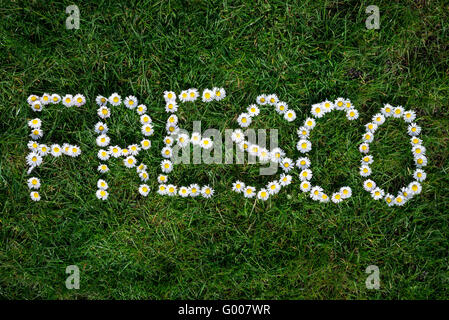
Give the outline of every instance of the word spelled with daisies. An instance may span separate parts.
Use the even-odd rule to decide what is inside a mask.
[[[426,150],[419,136],[421,129],[415,122],[416,113],[400,106],[394,107],[386,103],[367,125],[359,149],[362,155],[360,171],[360,175],[364,178],[363,187],[376,200],[382,200],[389,206],[401,206],[422,190],[421,183],[427,178],[423,168],[427,165]],[[344,112],[348,121],[356,121],[360,114],[350,100],[338,97],[334,102],[328,100],[312,105],[311,114],[297,130],[298,138],[296,145],[298,152],[297,157],[288,157],[283,149],[276,146],[270,150],[248,139],[248,132],[253,119],[259,115],[262,107],[269,106],[288,123],[293,123],[296,119],[296,112],[274,94],[257,96],[254,104],[250,104],[235,120],[240,128],[232,130],[231,139],[239,152],[245,153],[257,159],[258,163],[274,165],[281,168],[282,172],[277,179],[268,182],[265,187],[259,189],[239,180],[233,182],[232,190],[247,199],[256,198],[264,202],[278,193],[293,182],[292,172],[297,171],[299,187],[301,191],[308,194],[312,200],[324,203],[331,202],[339,204],[352,196],[352,189],[348,186],[343,186],[339,190],[328,192],[312,182],[313,175],[310,158],[306,155],[312,150],[312,142],[308,139],[318,120],[331,112]],[[114,93],[108,97],[96,96],[97,114],[100,119],[93,128],[97,135],[96,142],[99,162],[97,169],[100,174],[105,175],[109,172],[108,161],[112,158],[123,158],[123,165],[127,168],[134,169],[141,182],[138,191],[144,198],[150,193],[148,165],[137,159],[139,154],[149,150],[152,144],[150,138],[155,132],[154,126],[146,105],[140,104],[135,96],[129,96],[123,99],[119,94]],[[194,102],[200,99],[204,103],[216,103],[226,98],[226,91],[222,88],[204,89],[201,94],[197,89],[182,90],[178,95],[172,91],[164,91],[165,110],[169,115],[165,123],[165,135],[161,152],[160,173],[157,177],[157,194],[164,196],[197,197],[210,198],[215,194],[212,186],[194,183],[182,186],[169,182],[169,175],[175,167],[174,155],[177,150],[190,150],[190,146],[204,151],[213,149],[217,143],[209,137],[194,129],[191,133],[181,128],[177,114],[181,104]],[[413,181],[399,190],[396,195],[388,194],[369,178],[372,172],[370,166],[373,162],[373,156],[369,154],[370,144],[374,139],[375,132],[389,118],[403,120],[408,124],[408,131],[416,168],[413,174]],[[42,122],[39,118],[29,119],[28,124],[31,129],[31,140],[28,144],[29,153],[26,158],[29,175],[37,167],[41,165],[45,156],[57,157],[62,156],[78,157],[81,153],[80,146],[64,143],[41,144],[37,141],[43,137]],[[107,119],[111,117],[111,109],[118,108],[122,105],[136,111],[140,118],[142,139],[128,146],[111,145],[111,140],[108,134]],[[44,94],[40,96],[32,95],[27,99],[32,110],[38,113],[48,104],[61,104],[68,108],[86,104],[86,98],[81,94],[61,96],[57,94]],[[40,179],[34,176],[27,180],[28,187],[32,190],[30,196],[32,200],[39,201],[41,197],[39,190],[41,183]],[[108,184],[105,178],[97,181],[96,198],[103,200],[108,200]]]

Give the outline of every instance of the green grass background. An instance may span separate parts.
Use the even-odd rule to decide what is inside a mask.
[[[449,7],[446,1],[228,1],[1,1],[0,36],[0,298],[11,299],[345,299],[445,299],[449,297],[448,244],[449,189],[448,185]],[[279,128],[282,146],[292,158],[297,158],[295,130],[309,114],[310,104],[342,96],[351,99],[361,113],[360,120],[350,123],[336,112],[320,120],[312,135],[313,182],[322,186],[329,192],[347,184],[354,190],[352,199],[339,205],[315,203],[300,191],[297,181],[266,203],[246,199],[230,191],[231,182],[239,178],[259,187],[272,179],[258,176],[258,165],[237,165],[177,166],[170,181],[210,183],[218,193],[211,200],[160,197],[152,193],[145,199],[136,194],[139,180],[134,171],[126,170],[118,160],[110,161],[111,171],[106,177],[110,185],[110,200],[103,203],[95,198],[98,159],[93,128],[98,119],[94,99],[97,94],[135,95],[148,106],[157,130],[151,150],[139,158],[150,164],[151,188],[155,188],[165,119],[162,91],[209,87],[225,86],[229,97],[221,103],[184,104],[178,114],[185,128],[190,128],[193,120],[201,120],[203,128],[237,128],[235,117],[261,93],[275,93],[298,113],[295,124],[288,124],[266,106],[251,128]],[[365,125],[385,102],[416,109],[429,159],[428,176],[421,194],[401,208],[390,208],[371,199],[362,187],[362,178],[358,176],[359,154],[357,148]],[[85,94],[90,101],[81,108],[48,107],[41,115],[45,135],[42,142],[69,142],[81,145],[84,154],[78,159],[48,157],[35,174],[43,180],[40,203],[31,202],[26,184],[27,120],[34,116],[26,102],[28,94],[60,93]],[[377,133],[372,152],[375,158],[374,179],[391,193],[411,181],[413,162],[405,124],[389,120]],[[140,140],[138,116],[122,109],[108,121],[113,142],[123,146]],[[66,7],[74,2],[81,10],[80,30],[65,30]],[[81,268],[81,289],[67,291],[65,267],[74,264]],[[371,4],[380,6],[381,30],[367,30],[365,8]],[[381,278],[381,290],[367,290],[365,268],[377,264]]]

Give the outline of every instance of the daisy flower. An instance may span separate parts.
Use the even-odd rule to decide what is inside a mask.
[[[311,163],[309,158],[305,157],[301,157],[296,160],[296,166],[300,169],[304,170],[309,168]]]
[[[191,136],[190,142],[191,140],[192,145],[200,145],[201,143],[202,137],[201,139],[201,134],[197,132],[193,132]]]
[[[168,186],[167,184],[166,194],[169,196],[175,196],[177,193],[177,187],[171,184],[169,184]]]
[[[135,156],[138,155],[139,151],[140,151],[140,147],[136,144],[133,144],[128,146],[128,151],[129,149],[130,154]]]
[[[268,103],[268,100],[266,95],[262,94],[263,95],[259,95],[256,99],[257,104],[262,105],[264,105]]]
[[[336,204],[341,203],[343,201],[343,197],[342,197],[341,193],[337,192],[338,193],[334,193],[331,198],[332,202]]]
[[[167,146],[172,146],[174,142],[174,141],[173,137],[169,136],[166,136],[164,139],[164,144]]]
[[[325,114],[325,110],[322,105],[321,103],[317,103],[312,105],[311,110],[312,115],[316,118],[321,118]]]
[[[261,163],[265,163],[269,161],[271,158],[271,153],[265,148],[260,148],[258,153],[257,155]]]
[[[334,101],[334,105],[337,110],[344,110],[345,106],[345,99],[340,97],[338,98]]]
[[[34,191],[30,193],[30,196],[33,201],[40,201],[41,198],[39,193],[35,191]]]
[[[303,181],[308,180],[310,181],[312,179],[313,175],[312,171],[309,169],[305,169],[301,171],[300,176],[300,180]]]
[[[279,100],[276,94],[271,94],[267,96],[267,98],[268,104],[275,106],[273,105],[276,105],[279,101]]]
[[[224,88],[218,88],[214,87],[212,91],[214,92],[214,97],[216,101],[219,101],[225,98],[226,96],[226,92]]]
[[[297,149],[302,153],[307,153],[312,149],[312,145],[310,141],[302,139],[298,141],[297,145]]]
[[[389,117],[392,116],[393,112],[393,107],[389,104],[385,104],[383,108],[382,107],[381,112],[385,117]]]
[[[250,105],[247,109],[247,113],[248,113],[250,117],[254,117],[259,115],[260,111],[260,110],[257,106],[256,104],[254,104]]]
[[[328,100],[327,100],[323,102],[322,101],[321,106],[324,111],[325,112],[329,112],[333,110],[334,108],[334,106],[332,102]]]
[[[62,153],[66,155],[69,155],[70,157],[71,153],[72,149],[71,151],[72,146],[70,144],[66,143],[65,142],[62,146]]]
[[[302,181],[300,185],[300,188],[302,192],[309,192],[311,190],[311,186],[310,182],[306,180],[307,181]]]
[[[173,151],[171,147],[165,146],[167,147],[164,147],[161,151],[162,156],[167,159],[171,158],[173,153]]]
[[[108,131],[108,127],[105,123],[101,122],[97,122],[95,126],[95,132],[98,134],[106,134]]]
[[[392,114],[394,118],[400,118],[402,117],[404,112],[404,108],[400,107],[402,106],[398,106],[393,109],[393,113]]]
[[[104,134],[100,134],[96,139],[96,142],[98,146],[103,147],[108,146],[110,142],[110,137]]]
[[[209,138],[202,138],[201,143],[200,141],[200,146],[205,149],[209,149],[212,148],[213,144],[212,140]]]
[[[215,95],[214,92],[208,89],[205,89],[202,94],[202,101],[205,102],[209,102],[215,99]]]
[[[257,193],[257,198],[260,200],[265,201],[269,198],[269,194],[267,190],[263,188]]]
[[[271,161],[276,163],[280,163],[285,155],[285,152],[280,148],[275,148],[270,152],[271,154]]]
[[[71,146],[71,150],[69,155],[73,157],[78,157],[81,153],[81,149],[80,147],[75,145],[76,146]]]
[[[416,137],[412,137],[410,140],[411,145],[413,146],[418,145],[422,145],[422,140]]]
[[[306,139],[308,138],[310,134],[310,130],[307,127],[303,126],[301,127],[297,130],[297,134],[300,139]]]
[[[95,100],[98,106],[106,106],[106,105],[108,101],[109,100],[105,97],[100,95],[98,95]]]
[[[380,113],[376,114],[372,117],[372,122],[378,125],[379,126],[385,123],[386,119],[384,115]]]
[[[41,112],[42,110],[42,103],[39,101],[35,102],[31,105],[32,110],[37,112]]]
[[[372,133],[376,133],[374,132],[378,129],[378,125],[372,122],[369,123],[365,125],[366,131]]]
[[[148,124],[152,123],[152,120],[150,116],[146,114],[144,114],[140,116],[140,122],[143,126],[143,124]]]
[[[48,146],[44,144],[40,144],[37,151],[39,155],[43,156],[42,157],[47,155],[50,151],[50,147],[49,149]]]
[[[267,184],[266,189],[270,195],[274,195],[278,193],[280,191],[281,187],[281,185],[276,181],[272,181]],[[260,189],[263,190],[265,189]]]
[[[140,185],[138,190],[141,195],[146,197],[148,194],[150,190],[149,186],[147,184],[143,184],[141,185]]]
[[[30,137],[35,140],[36,140],[42,137],[43,135],[43,130],[39,128],[36,128],[31,131]]]
[[[411,194],[414,195],[420,194],[422,190],[422,188],[421,184],[417,181],[413,181],[408,185],[408,189]]]
[[[363,136],[362,138],[365,144],[366,143],[371,143],[374,139],[374,134],[370,133],[371,132],[366,132]]]
[[[173,114],[167,119],[167,123],[176,124],[178,123],[178,117],[174,114]]]
[[[257,156],[259,152],[260,148],[257,144],[251,144],[248,151],[251,156]]]
[[[182,185],[179,189],[178,194],[182,197],[188,197],[189,195],[189,189],[187,187],[183,186]]]
[[[209,198],[214,194],[214,190],[207,185],[205,187],[204,185],[202,189],[201,190],[201,195],[205,198]]]
[[[383,198],[385,194],[384,190],[380,189],[382,188],[376,187],[375,189],[371,191],[371,195],[374,200],[379,200]]]
[[[167,186],[164,184],[160,184],[158,188],[157,194],[158,193],[160,195],[166,195],[167,193]]]
[[[79,107],[85,104],[86,103],[86,99],[84,95],[80,94],[76,94],[73,98],[74,104],[75,105],[78,107]]]
[[[40,128],[42,123],[40,119],[39,118],[35,118],[33,119],[28,121],[28,126],[33,129],[37,129]]]
[[[394,200],[394,204],[398,206],[403,206],[405,204],[406,200],[402,195],[398,195]]]
[[[390,207],[394,205],[394,196],[390,194],[386,194],[384,198],[384,199],[388,206],[390,206]]]
[[[96,193],[96,197],[101,200],[107,200],[109,194],[106,190],[98,189]]]
[[[248,142],[246,141],[242,141],[242,142],[238,144],[239,150],[243,152],[243,151],[247,151],[248,150],[250,146]]]
[[[174,101],[176,100],[176,96],[175,92],[171,91],[164,91],[164,98],[166,102],[170,101]]]
[[[425,167],[426,166],[428,161],[426,156],[422,155],[421,155],[414,157],[416,167],[419,168]]]
[[[243,190],[243,194],[245,198],[252,198],[256,195],[255,188],[251,186],[246,186]]]
[[[144,136],[150,136],[154,134],[154,132],[152,124],[145,124],[143,125],[142,126],[142,127],[141,131]]]
[[[320,194],[322,193],[323,189],[321,187],[317,186],[316,186],[312,188],[311,187],[310,193],[310,197],[314,200],[319,200],[320,198]]]
[[[307,118],[304,123],[304,127],[306,127],[309,131],[313,129],[316,125],[316,123],[315,119],[311,118]]]
[[[126,157],[130,155],[130,153],[129,149],[125,148],[124,147],[121,151],[121,156],[122,156]]]
[[[190,141],[190,139],[188,135],[183,133],[184,134],[179,134],[177,138],[177,145],[181,148],[183,148],[189,145]],[[208,144],[207,143],[207,147],[211,146],[212,143]]]
[[[199,185],[197,184],[191,184],[189,187],[189,195],[192,197],[196,197],[201,194],[201,189]]]
[[[415,145],[417,146],[412,147],[412,152],[415,157],[421,155],[425,155],[426,153],[426,148],[424,146],[420,145]]]
[[[41,185],[40,181],[41,180],[36,177],[32,177],[27,180],[27,184],[29,189],[35,189],[35,190],[39,189]]]
[[[291,175],[287,175],[283,173],[280,176],[279,182],[281,186],[285,186],[284,187],[290,184],[291,184],[292,180],[292,176]]]
[[[133,109],[138,105],[138,101],[136,97],[134,96],[127,96],[124,101],[125,107],[132,110]]]
[[[118,146],[110,146],[108,150],[109,153],[112,157],[117,158],[121,156],[122,152],[120,147]]]
[[[68,107],[72,107],[74,104],[75,103],[72,95],[68,94],[67,94],[62,98],[62,102],[64,106]]]
[[[374,160],[373,161],[373,156],[369,155],[367,155],[363,157],[361,161],[362,165],[364,164],[366,165],[370,165],[372,164]]]
[[[109,169],[107,165],[105,164],[100,164],[97,168],[97,170],[101,173],[105,173],[109,171]]]
[[[367,154],[369,151],[369,144],[367,143],[362,143],[359,147],[359,151],[362,153]]]
[[[148,173],[145,171],[141,171],[139,174],[139,179],[140,177],[141,181],[145,182],[148,181],[149,177]]]
[[[288,104],[284,102],[278,102],[277,104],[276,102],[275,108],[276,112],[281,115],[285,114],[286,111],[288,111]]]
[[[289,158],[285,157],[287,158],[283,158],[280,164],[280,165],[284,172],[288,172],[294,168],[293,160]]]
[[[231,136],[231,140],[236,143],[239,143],[243,141],[244,137],[243,131],[239,129],[237,129],[233,131]]]
[[[105,119],[110,117],[111,113],[109,108],[105,106],[101,106],[103,107],[100,107],[97,111],[98,116],[103,119]]]
[[[329,199],[328,195],[322,192],[321,192],[318,199],[321,203],[325,203],[329,202],[330,199]]]
[[[61,145],[55,144],[54,143],[51,147],[51,155],[55,157],[58,157],[62,155],[62,150],[60,146]]]
[[[34,103],[38,101],[39,101],[39,97],[35,95],[30,95],[27,99],[28,104],[32,105]]]
[[[106,181],[102,179],[99,179],[97,182],[97,188],[101,190],[106,190],[108,189],[108,185]]]
[[[105,150],[103,149],[101,149],[99,150],[97,155],[99,159],[103,161],[107,161],[110,157],[109,153]]]
[[[138,173],[142,173],[140,172],[146,171],[147,167],[144,163],[142,163],[136,167],[137,174]]]
[[[178,133],[179,131],[179,127],[177,125],[168,123],[167,122],[166,127],[167,134],[174,135]]]
[[[340,193],[343,199],[347,199],[351,197],[352,195],[352,189],[350,187],[347,186],[340,188],[339,194]]]
[[[170,173],[173,169],[173,163],[169,160],[163,160],[161,163],[161,168],[162,172],[166,173]]]
[[[416,169],[413,174],[414,179],[418,181],[418,182],[422,182],[426,180],[427,174],[421,169]]]
[[[344,101],[344,106],[346,110],[355,109],[353,105],[349,99],[348,99]]]
[[[146,113],[147,109],[146,105],[142,104],[141,104],[137,106],[136,111],[139,115],[142,115]]]
[[[130,168],[135,167],[137,159],[133,156],[129,156],[127,157],[122,161],[124,161],[124,165],[128,168]]]
[[[288,121],[289,122],[291,122],[295,120],[296,119],[296,115],[295,111],[291,110],[288,110],[284,115],[284,119]]]
[[[242,182],[238,180],[237,181],[233,183],[232,188],[233,191],[239,193],[241,193],[245,188],[245,184]]]
[[[405,122],[408,123],[412,123],[416,118],[416,113],[412,110],[407,110],[409,111],[405,111],[403,117]]]
[[[167,182],[168,182],[168,176],[164,175],[159,175],[157,179],[157,180],[159,184],[163,184]]]
[[[186,102],[190,100],[190,98],[187,90],[183,90],[178,96],[179,100],[182,102]]]
[[[113,93],[108,99],[108,102],[113,106],[117,106],[121,104],[121,98],[117,93]]]
[[[27,145],[28,149],[36,151],[38,151],[40,144],[39,146],[38,142],[34,141],[29,141]]]
[[[346,115],[347,119],[351,121],[354,120],[358,119],[359,115],[358,111],[355,109],[349,109],[348,111],[347,109]]]
[[[42,162],[42,158],[38,153],[34,152],[31,152],[27,155],[26,160],[27,165],[33,168],[40,165]]]
[[[141,148],[144,150],[148,150],[151,146],[151,141],[147,139],[143,139],[141,142]]]
[[[192,88],[188,90],[189,100],[190,101],[194,101],[199,97],[199,93],[197,89],[193,88]]]
[[[373,191],[376,187],[376,183],[372,180],[368,179],[369,180],[365,180],[363,184],[364,189],[369,192]]]
[[[421,131],[421,127],[420,127],[415,123],[411,123],[408,127],[408,134],[411,136],[417,136],[419,135]]]
[[[362,165],[360,169],[360,174],[362,177],[366,177],[370,176],[372,172],[370,167],[367,165]]]
[[[238,124],[242,127],[246,128],[247,127],[251,124],[251,117],[246,113],[241,113],[237,119]]]

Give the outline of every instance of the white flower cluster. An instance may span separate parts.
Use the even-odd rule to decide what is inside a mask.
[[[267,95],[263,94],[256,98],[256,104],[252,104],[248,106],[246,112],[241,113],[238,117],[237,121],[240,127],[245,128],[249,127],[253,119],[260,114],[259,106],[270,105],[275,107],[276,112],[283,116],[286,121],[291,122],[296,119],[296,114],[294,110],[289,109],[287,103],[283,102],[278,99],[277,95],[273,94]]]
[[[394,107],[386,103],[379,113],[374,115],[371,122],[365,125],[366,131],[362,137],[363,143],[359,146],[359,150],[363,155],[361,162],[360,175],[365,178],[369,177],[372,172],[370,166],[373,162],[373,157],[368,154],[370,149],[369,146],[373,140],[375,131],[390,117],[404,120],[408,124],[408,133],[411,137],[410,142],[412,147],[412,151],[416,168],[413,175],[415,181],[411,182],[408,186],[401,188],[397,195],[387,194],[384,190],[377,186],[376,182],[370,179],[365,180],[363,186],[366,191],[370,193],[374,200],[379,200],[384,199],[388,206],[402,206],[414,196],[420,194],[422,190],[421,184],[426,178],[426,174],[422,168],[426,166],[428,161],[426,155],[426,149],[422,144],[422,140],[417,137],[421,132],[421,128],[414,122],[416,118],[416,113],[412,110],[406,110],[401,106]]]
[[[163,95],[166,105],[165,109],[167,113],[171,113],[166,122],[166,131],[167,135],[164,139],[164,146],[161,151],[161,156],[166,159],[161,161],[160,167],[163,173],[168,174],[173,171],[174,164],[172,160],[173,152],[173,145],[176,144],[180,149],[190,147],[190,144],[199,146],[204,149],[211,149],[213,146],[213,141],[207,137],[202,137],[199,132],[193,132],[189,137],[179,126],[177,114],[178,108],[177,99],[183,103],[196,101],[200,96],[199,90],[192,88],[187,90],[182,90],[178,95],[172,91],[165,91]],[[192,184],[189,186],[184,186],[178,187],[168,183],[168,175],[159,175],[158,180],[159,185],[158,194],[172,196],[178,195],[182,197],[195,197],[201,194],[205,198],[209,198],[214,194],[214,190],[210,186],[206,185],[201,187],[197,184]],[[212,90],[208,89],[203,90],[201,97],[203,102],[220,101],[226,97],[226,92],[224,88],[220,88],[214,87]]]
[[[236,144],[240,151],[247,152],[258,159],[260,163],[266,163],[270,161],[278,164],[284,172],[281,176],[279,180],[274,180],[268,183],[265,188],[261,188],[258,192],[254,186],[246,186],[244,182],[238,181],[234,182],[232,190],[238,193],[242,193],[245,198],[254,198],[257,194],[257,198],[264,201],[268,199],[269,197],[278,193],[282,187],[288,186],[292,181],[292,176],[288,174],[294,167],[294,163],[292,159],[285,157],[285,152],[280,148],[275,148],[271,151],[258,145],[245,140],[245,135],[241,129],[235,129],[231,136],[232,141]],[[240,114],[237,120],[239,124],[242,128],[246,128],[251,124],[252,120],[255,116],[259,115],[260,111],[258,105],[262,106],[268,104],[276,107],[276,111],[280,114],[284,115],[285,119],[290,122],[296,119],[296,114],[293,110],[288,109],[288,105],[284,102],[280,102],[276,94],[260,95],[256,98],[256,104],[252,104],[247,108],[247,112]]]
[[[106,123],[102,121],[96,123],[94,130],[98,135],[96,139],[96,144],[101,148],[97,155],[100,161],[108,161],[111,157],[116,158],[123,157],[123,164],[128,168],[136,168],[137,173],[142,182],[149,181],[149,175],[147,172],[147,166],[143,163],[138,164],[136,157],[141,150],[148,150],[151,146],[151,141],[147,138],[155,133],[151,118],[147,113],[147,107],[143,104],[138,105],[138,99],[134,96],[128,96],[123,101],[120,95],[114,93],[108,98],[101,96],[96,96],[96,102],[99,107],[97,111],[98,115],[103,121],[111,116],[111,110],[108,106],[108,104],[115,107],[124,104],[127,109],[135,110],[140,117],[141,128],[141,132],[144,137],[139,144],[132,144],[122,148],[118,145],[110,146],[111,139],[107,134],[109,129]],[[108,185],[105,180],[101,179],[96,183],[98,188],[96,195],[98,199],[105,200],[108,198]],[[141,184],[139,187],[139,193],[143,196],[147,196],[150,190],[148,184]],[[99,163],[97,170],[101,173],[105,173],[109,171],[109,167],[104,163]]]
[[[297,131],[299,139],[297,146],[298,151],[304,155],[296,160],[296,166],[301,170],[300,175],[301,182],[300,189],[304,192],[309,192],[311,199],[325,203],[331,201],[334,203],[339,203],[344,200],[349,199],[352,195],[352,189],[347,186],[342,187],[338,192],[334,192],[330,198],[320,186],[312,186],[311,181],[313,174],[310,168],[310,159],[305,156],[312,148],[312,144],[308,139],[312,130],[316,125],[316,119],[322,118],[324,115],[333,111],[344,111],[348,120],[356,120],[360,115],[353,105],[350,100],[342,98],[338,98],[333,102],[328,100],[312,105],[311,112],[313,117],[307,118],[302,126]]]
[[[28,125],[31,131],[30,136],[32,140],[29,141],[27,145],[29,152],[26,158],[26,162],[29,168],[28,169],[27,174],[29,174],[37,167],[41,165],[45,156],[50,155],[57,157],[64,155],[74,157],[78,157],[81,153],[81,148],[78,146],[65,143],[63,145],[55,144],[48,145],[39,143],[38,140],[43,137],[42,120],[38,118],[35,118],[28,121]],[[57,94],[51,94],[44,93],[42,96],[30,95],[27,100],[33,111],[37,112],[41,112],[44,106],[50,104],[57,104],[62,103],[67,106],[81,106],[85,104],[86,100],[84,96],[80,94],[74,96],[70,95],[66,95],[63,99]],[[35,177],[28,179],[28,188],[38,190],[41,184],[39,179]],[[33,201],[39,201],[41,198],[38,191],[32,191],[30,195]],[[70,103],[65,103],[66,99],[70,100]]]

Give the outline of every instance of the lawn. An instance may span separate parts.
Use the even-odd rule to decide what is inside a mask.
[[[51,1],[4,1],[0,9],[0,128],[0,298],[9,299],[448,299],[449,167],[449,7],[446,1],[245,1]],[[166,118],[163,91],[225,87],[228,97],[220,103],[195,103],[181,107],[178,116],[186,129],[191,129],[193,120],[201,120],[203,128],[238,128],[236,117],[262,93],[275,93],[297,113],[297,121],[288,123],[266,106],[250,128],[278,128],[281,146],[293,160],[298,158],[296,129],[310,114],[310,105],[328,99],[349,98],[360,112],[360,118],[352,123],[336,113],[320,119],[311,136],[313,181],[329,192],[347,184],[353,189],[353,197],[339,205],[316,203],[300,190],[297,170],[292,173],[295,182],[267,201],[245,199],[231,190],[232,182],[239,178],[260,188],[273,178],[257,175],[260,165],[238,164],[178,165],[171,176],[172,182],[210,184],[217,192],[211,199],[158,196],[156,192]],[[390,207],[371,198],[363,188],[363,178],[359,176],[360,154],[358,150],[364,126],[385,102],[416,110],[429,163],[422,193],[402,207]],[[151,149],[138,157],[149,165],[151,194],[145,199],[138,194],[139,178],[118,160],[110,161],[108,202],[95,198],[98,162],[94,126],[98,119],[95,97],[100,94],[108,96],[115,91],[123,96],[134,95],[147,106],[156,128]],[[25,99],[30,95],[46,93],[83,93],[89,101],[82,107],[69,109],[54,104],[38,115],[43,120],[44,143],[67,142],[80,145],[84,153],[77,159],[45,157],[44,165],[32,172],[42,180],[41,202],[31,202],[26,182],[26,158],[29,129],[26,122],[35,116]],[[377,132],[372,146],[374,179],[391,194],[412,181],[413,159],[404,122],[389,121]],[[139,116],[122,108],[107,121],[114,144],[127,145],[141,140]],[[380,8],[380,30],[367,30],[365,8],[373,3]],[[65,29],[66,7],[75,3],[80,9],[80,29]],[[80,270],[80,290],[68,290],[65,285],[67,265],[77,265]],[[380,273],[380,290],[366,289],[366,267],[376,264]]]

